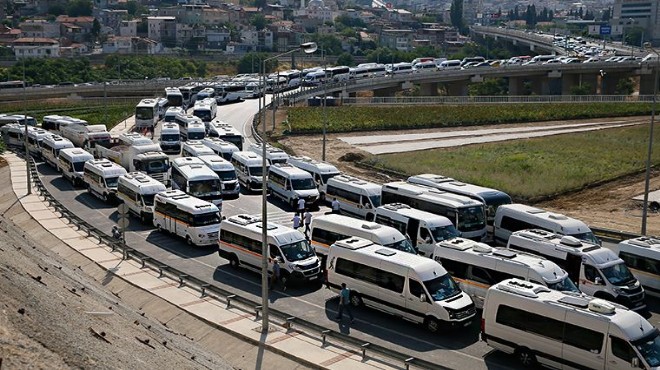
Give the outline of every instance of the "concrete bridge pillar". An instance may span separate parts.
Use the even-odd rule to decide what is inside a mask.
[[[446,85],[447,91],[447,95],[452,96],[467,96],[468,94],[468,85],[467,81],[456,81],[458,82],[454,82],[448,83]]]
[[[524,91],[524,79],[519,77],[509,77],[508,88],[508,95],[512,96],[516,96],[523,95]]]
[[[602,95],[615,95],[617,92],[617,85],[621,79],[630,78],[630,74],[624,73],[610,73],[606,72],[603,76],[600,76],[600,90]]]
[[[584,88],[589,87],[588,94],[598,94],[599,90],[599,80],[600,76],[595,74],[589,73],[591,74],[585,74],[583,73],[578,75],[578,85]]]
[[[422,96],[437,96],[438,94],[438,84],[436,83],[423,83],[419,85],[419,95]]]
[[[640,75],[639,88],[639,94],[642,95],[652,95],[654,92],[654,80],[656,76],[654,71],[653,73],[653,70],[651,74],[644,75]],[[660,85],[658,87],[660,90]]]
[[[373,96],[376,97],[393,97],[398,90],[396,87],[387,87],[389,88],[375,89],[373,92]]]
[[[561,95],[571,95],[571,89],[575,86],[581,86],[581,74],[563,74],[561,81]]]
[[[531,83],[531,90],[534,95],[549,95],[550,93],[550,88],[549,81],[547,77],[534,77],[530,79]]]

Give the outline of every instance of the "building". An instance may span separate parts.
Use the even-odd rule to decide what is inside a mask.
[[[49,38],[58,39],[60,36],[60,24],[42,19],[29,19],[25,21],[18,24],[21,31],[21,37],[36,38]]]
[[[139,20],[122,20],[119,29],[119,36],[130,37],[137,37],[137,27],[139,23]]]
[[[102,25],[114,29],[115,33],[119,33],[122,20],[128,16],[128,11],[124,9],[102,9],[100,12],[100,21]]]
[[[55,58],[60,56],[59,43],[57,40],[50,38],[19,38],[12,43],[16,59],[38,57],[36,58],[46,57]]]
[[[147,17],[148,27],[148,38],[155,41],[160,42],[167,47],[172,47],[176,46],[177,36],[177,24],[176,17],[170,16],[151,16]]]
[[[412,49],[413,45],[413,41],[415,37],[415,32],[410,29],[382,29],[380,36],[380,46],[392,48],[402,51],[408,51]]]
[[[660,43],[660,28],[658,15],[660,2],[656,0],[655,1],[641,0],[615,0],[613,7],[613,16],[611,22],[612,25],[620,25],[624,31],[629,27],[640,27],[644,29],[645,38],[650,38],[654,44]]]

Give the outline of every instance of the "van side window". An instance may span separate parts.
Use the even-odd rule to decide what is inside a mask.
[[[436,257],[436,260],[438,260],[449,274],[455,278],[464,279],[466,278],[468,265],[464,263],[452,260],[441,258]]]
[[[432,239],[428,230],[426,227],[422,227],[421,229],[420,227],[420,232],[419,234],[420,238],[428,242],[431,242],[432,240]]]
[[[646,257],[642,257],[632,254],[625,252],[620,252],[619,256],[625,263],[629,268],[638,270],[648,272],[652,274],[659,275],[660,273],[660,261],[656,260]]]
[[[473,266],[471,266],[470,271],[470,277],[475,281],[490,285],[496,283],[490,275],[485,269],[479,267]]]
[[[312,240],[321,243],[325,244],[330,245],[334,243],[339,240],[350,238],[347,236],[329,231],[321,228],[315,227],[312,232]]]
[[[380,270],[379,282],[379,286],[392,291],[399,293],[403,292],[404,277],[396,274]]]
[[[636,357],[636,355],[634,351],[631,347],[629,343],[621,339],[616,337],[610,336],[612,354],[617,357],[629,363],[630,363],[632,359]]]
[[[538,228],[538,226],[529,223],[524,221],[513,218],[509,216],[503,216],[501,221],[500,228],[513,232],[521,230],[528,229]]]
[[[601,351],[604,338],[604,334],[599,332],[575,325],[567,323],[565,323],[564,334],[564,343],[569,345],[595,353],[600,353]]]
[[[595,282],[596,277],[600,277],[595,267],[588,265],[584,265],[584,271],[585,277],[588,281],[593,282]]]
[[[524,331],[529,332],[556,340],[561,341],[563,337],[564,322],[530,312],[504,305],[499,305],[496,316],[496,322],[500,324]]]
[[[421,283],[415,280],[409,279],[409,290],[411,295],[415,297],[419,297],[423,294],[425,294],[424,290]]]

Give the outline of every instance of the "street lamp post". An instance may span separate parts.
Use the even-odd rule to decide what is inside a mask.
[[[27,109],[26,80],[26,72],[25,57],[23,57],[23,81],[24,117],[24,130],[25,128],[24,137],[24,143],[26,156],[27,186],[27,195],[32,194],[31,185],[30,162],[31,158],[28,146],[28,130]]]
[[[263,98],[263,102],[260,106],[263,113],[263,118],[261,121],[263,130],[262,147],[262,264],[261,269],[262,277],[262,332],[267,332],[269,328],[268,307],[268,263],[269,249],[267,239],[267,154],[265,137],[266,133],[266,97],[264,91]],[[317,49],[316,43],[308,42],[300,45],[299,47],[263,60],[262,65],[262,76],[263,88],[265,89],[267,78],[266,66],[268,61],[293,53],[299,50],[301,50],[307,54],[314,53]]]
[[[653,99],[652,97],[652,111],[649,128],[649,135],[647,157],[646,163],[645,182],[642,217],[641,234],[646,236],[647,226],[648,201],[650,182],[650,175],[653,145],[654,120],[656,112],[656,98],[658,91],[658,70],[660,67],[660,63],[658,63],[658,59],[660,56],[656,50],[651,47],[650,43],[647,43],[646,46],[654,52],[656,56],[654,72]]]

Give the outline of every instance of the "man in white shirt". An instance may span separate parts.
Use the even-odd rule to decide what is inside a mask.
[[[304,222],[305,228],[304,233],[307,239],[309,239],[308,232],[310,231],[310,227],[312,216],[312,214],[307,210],[304,215]]]
[[[302,216],[305,209],[305,203],[306,203],[304,198],[300,198],[298,201],[297,206],[297,213],[301,215]]]
[[[340,204],[336,197],[334,197],[332,202],[331,205],[332,213],[335,214],[339,214],[340,212]]]

